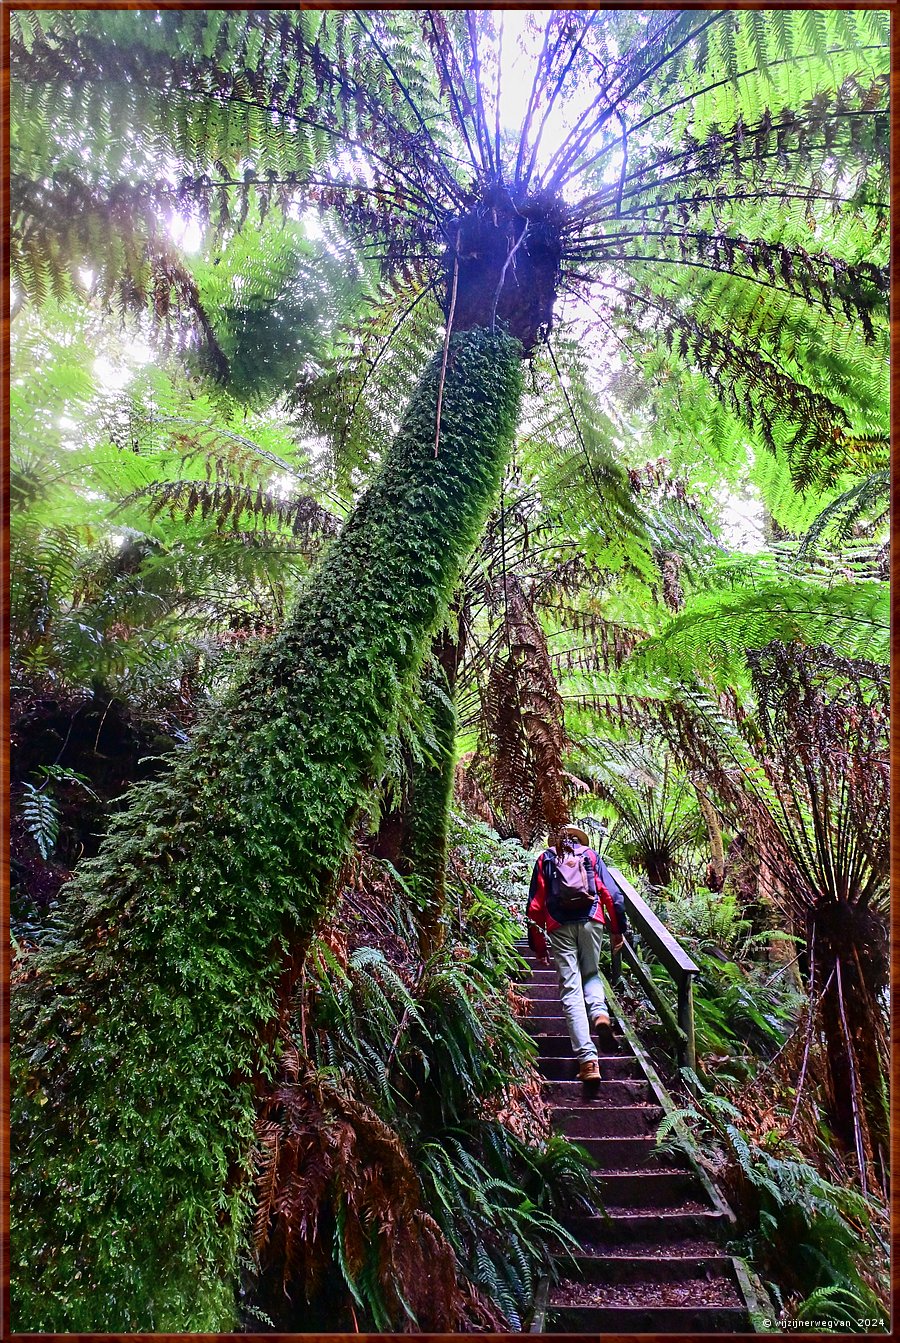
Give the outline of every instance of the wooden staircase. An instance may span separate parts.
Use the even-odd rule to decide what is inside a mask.
[[[655,1131],[665,1112],[667,1098],[652,1067],[610,998],[615,1032],[616,1052],[600,1056],[601,1082],[590,1085],[579,1082],[559,998],[554,969],[540,969],[525,942],[518,948],[532,970],[523,988],[532,1009],[522,1022],[537,1042],[539,1067],[556,1129],[579,1143],[594,1159],[600,1199],[606,1215],[569,1217],[564,1223],[581,1245],[573,1260],[559,1259],[559,1282],[545,1285],[537,1304],[532,1332],[603,1334],[753,1333],[747,1300],[749,1283],[741,1262],[724,1253],[721,1244],[733,1222],[732,1215],[686,1148],[664,1153],[655,1152]]]

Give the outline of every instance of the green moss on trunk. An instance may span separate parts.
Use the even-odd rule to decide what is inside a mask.
[[[55,943],[31,960],[13,998],[13,1327],[18,1331],[226,1331],[233,1327],[236,1260],[247,1226],[255,1094],[271,1075],[292,966],[312,928],[329,906],[354,819],[381,772],[385,745],[395,726],[399,688],[414,672],[495,496],[516,424],[521,383],[519,344],[508,337],[475,330],[453,338],[447,369],[439,453],[433,447],[440,357],[426,371],[382,470],[303,594],[290,625],[250,663],[237,688],[203,726],[164,779],[138,789],[95,860],[82,864],[67,892],[66,920]]]
[[[438,665],[430,682],[422,689],[431,710],[434,743],[431,760],[416,764],[412,771],[409,826],[405,849],[412,867],[413,878],[423,903],[423,909],[419,921],[419,949],[425,960],[442,944],[444,930],[442,919],[444,910],[448,820],[454,779],[456,716],[453,693],[444,669]]]

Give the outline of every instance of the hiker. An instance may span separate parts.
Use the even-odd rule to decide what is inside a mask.
[[[613,1048],[610,1020],[599,970],[599,957],[604,925],[608,917],[613,951],[620,950],[627,927],[623,896],[604,863],[590,846],[589,834],[575,825],[566,825],[560,831],[556,846],[546,849],[537,860],[532,874],[527,911],[529,944],[542,965],[549,965],[548,948],[557,972],[561,1000],[573,1051],[579,1062],[579,1079],[584,1082],[600,1081],[598,1050],[591,1036],[593,1031],[606,1052]]]

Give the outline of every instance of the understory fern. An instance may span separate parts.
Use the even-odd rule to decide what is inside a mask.
[[[259,651],[160,780],[134,790],[128,809],[114,820],[98,857],[83,863],[68,889],[61,945],[38,952],[15,995],[13,1076],[15,1313],[18,1328],[227,1329],[233,1324],[236,1256],[249,1216],[254,1089],[274,1072],[271,1024],[278,1017],[283,965],[327,911],[356,816],[369,797],[396,722],[400,688],[414,674],[494,497],[514,431],[521,383],[518,342],[482,331],[456,338],[444,382],[441,452],[434,456],[434,427],[441,357],[430,365],[380,473],[307,585],[285,630]]]
[[[477,851],[486,845],[474,830],[457,824],[453,863],[463,875],[455,924],[440,952],[422,961],[403,883],[370,860],[344,894],[342,912],[311,944],[291,1023],[291,1038],[307,1042],[308,1062],[286,1045],[284,1075],[257,1127],[256,1285],[244,1298],[288,1330],[322,1319],[332,1327],[350,1301],[355,1322],[375,1329],[468,1327],[521,1328],[529,1315],[538,1278],[555,1272],[553,1258],[577,1247],[557,1218],[573,1208],[593,1213],[597,1198],[588,1156],[561,1136],[548,1136],[544,1119],[526,1103],[537,1094],[534,1042],[514,1021],[510,974],[521,967],[509,950],[518,932],[515,916],[471,878],[465,841]],[[428,1295],[420,1278],[423,1237],[429,1241]],[[358,922],[346,916],[362,892],[366,915]],[[390,953],[366,941],[375,927]],[[379,1182],[375,1162],[388,1165],[390,1177]],[[349,1124],[340,1139],[334,1125]]]
[[[742,1113],[728,1097],[708,1091],[696,1075],[691,1075],[699,1103],[666,1116],[658,1128],[657,1141],[663,1145],[673,1129],[686,1122],[709,1155],[720,1154],[719,1175],[724,1180],[738,1216],[741,1251],[747,1255],[789,1317],[801,1321],[815,1313],[835,1319],[885,1318],[886,1306],[873,1289],[860,1239],[861,1233],[882,1249],[886,1263],[885,1210],[877,1201],[825,1177],[784,1140],[777,1141],[773,1132],[765,1142],[756,1141],[745,1129]]]

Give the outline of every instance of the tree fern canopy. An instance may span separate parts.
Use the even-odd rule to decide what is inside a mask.
[[[560,1233],[557,1200],[591,1197],[581,1157],[543,1128],[530,1042],[513,1018],[514,938],[530,847],[567,821],[605,811],[619,858],[668,918],[700,922],[729,964],[697,1017],[708,1041],[772,1043],[786,1142],[813,1086],[816,1110],[803,1141],[830,1134],[865,1196],[886,1179],[886,973],[889,24],[886,10],[211,9],[11,10],[11,635],[15,907],[14,1296],[18,1329],[297,1329],[305,1299],[324,1332],[330,1297],[346,1330],[521,1329]],[[793,996],[762,982],[760,939],[799,944]]]
[[[13,273],[24,295],[66,294],[86,265],[107,303],[150,308],[159,322],[173,302],[190,315],[220,377],[230,360],[206,311],[223,285],[206,297],[173,246],[166,226],[174,211],[224,240],[272,211],[286,218],[310,208],[332,214],[386,277],[385,303],[403,292],[384,333],[399,346],[415,299],[436,285],[446,314],[455,302],[455,322],[506,320],[531,344],[564,318],[659,381],[663,368],[697,370],[749,435],[787,462],[795,483],[830,482],[885,451],[887,115],[886,16],[878,11],[780,11],[771,15],[728,10],[522,15],[503,50],[504,21],[491,12],[387,11],[130,13],[67,12],[13,15]],[[257,325],[267,296],[285,288],[278,266],[251,274]],[[502,266],[537,295],[528,313],[511,308]],[[516,40],[531,59],[511,67],[508,44]],[[555,289],[578,299],[554,314]]]

